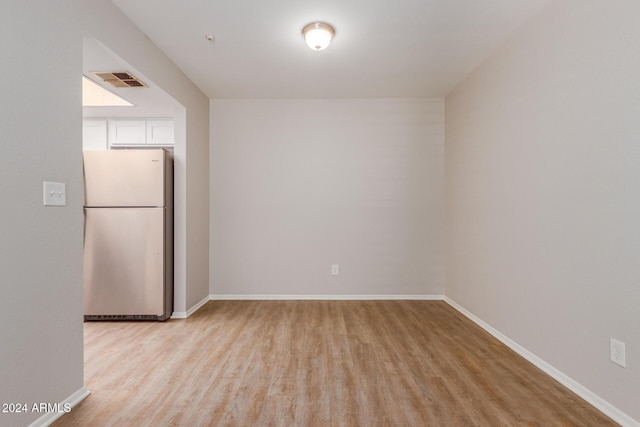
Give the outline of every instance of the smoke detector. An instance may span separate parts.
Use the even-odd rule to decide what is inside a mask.
[[[118,71],[114,72],[94,72],[93,74],[100,78],[105,82],[110,84],[115,87],[121,88],[122,87],[146,87],[147,85],[142,82],[130,73],[125,71]]]

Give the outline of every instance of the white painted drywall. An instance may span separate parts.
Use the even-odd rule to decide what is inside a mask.
[[[97,40],[166,92],[170,96],[185,107],[175,112],[176,138],[174,154],[175,180],[175,274],[174,311],[183,313],[208,295],[209,281],[209,246],[208,241],[209,209],[209,101],[207,97],[109,0],[88,0],[80,2],[84,32]]]
[[[443,152],[444,134],[443,101],[436,99],[399,100],[354,99],[350,100],[211,100],[211,295],[312,295],[443,294],[442,228],[443,224]],[[331,264],[340,264],[340,275],[331,276]]]
[[[447,230],[445,294],[513,340],[639,421],[640,415],[640,203],[640,3],[635,0],[565,0],[552,2],[446,98],[446,134],[445,189]],[[626,342],[628,368],[624,369],[609,362],[609,337]]]
[[[0,90],[0,294],[0,403],[27,403],[28,413],[0,413],[0,426],[26,426],[44,414],[31,412],[33,403],[54,403],[62,401],[83,387],[82,288],[82,266],[83,196],[81,142],[81,88],[80,79],[82,44],[73,1],[61,0],[53,2],[15,1],[3,3],[0,15],[0,49],[1,55],[0,80],[5,82]],[[66,207],[43,207],[43,184],[44,180],[66,183]]]

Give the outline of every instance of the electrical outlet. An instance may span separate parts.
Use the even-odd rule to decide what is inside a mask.
[[[617,364],[623,367],[626,367],[626,354],[625,343],[614,339],[610,337],[610,358],[612,362]]]
[[[339,265],[337,264],[335,264],[331,266],[331,274],[336,276],[339,275]]]

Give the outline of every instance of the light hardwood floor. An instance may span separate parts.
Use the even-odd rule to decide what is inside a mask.
[[[159,323],[140,322],[85,323],[85,381],[92,394],[53,426],[441,426],[613,426],[618,425],[506,347],[442,301],[211,301],[190,318]]]

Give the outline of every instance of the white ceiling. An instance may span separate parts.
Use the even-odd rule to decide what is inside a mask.
[[[211,98],[332,98],[443,97],[506,40],[513,32],[538,11],[547,0],[232,0],[112,0],[115,4]],[[323,21],[333,25],[337,33],[329,49],[319,52],[308,50],[300,30],[311,21]],[[206,40],[205,33],[216,37],[213,43]]]
[[[134,106],[104,107],[83,107],[83,117],[174,117],[176,108],[180,106],[174,99],[126,62],[99,42],[86,35],[83,39],[83,74],[104,88],[132,103]],[[103,71],[129,71],[149,86],[142,88],[116,88],[104,82],[93,73]],[[77,81],[80,85],[80,75]]]

